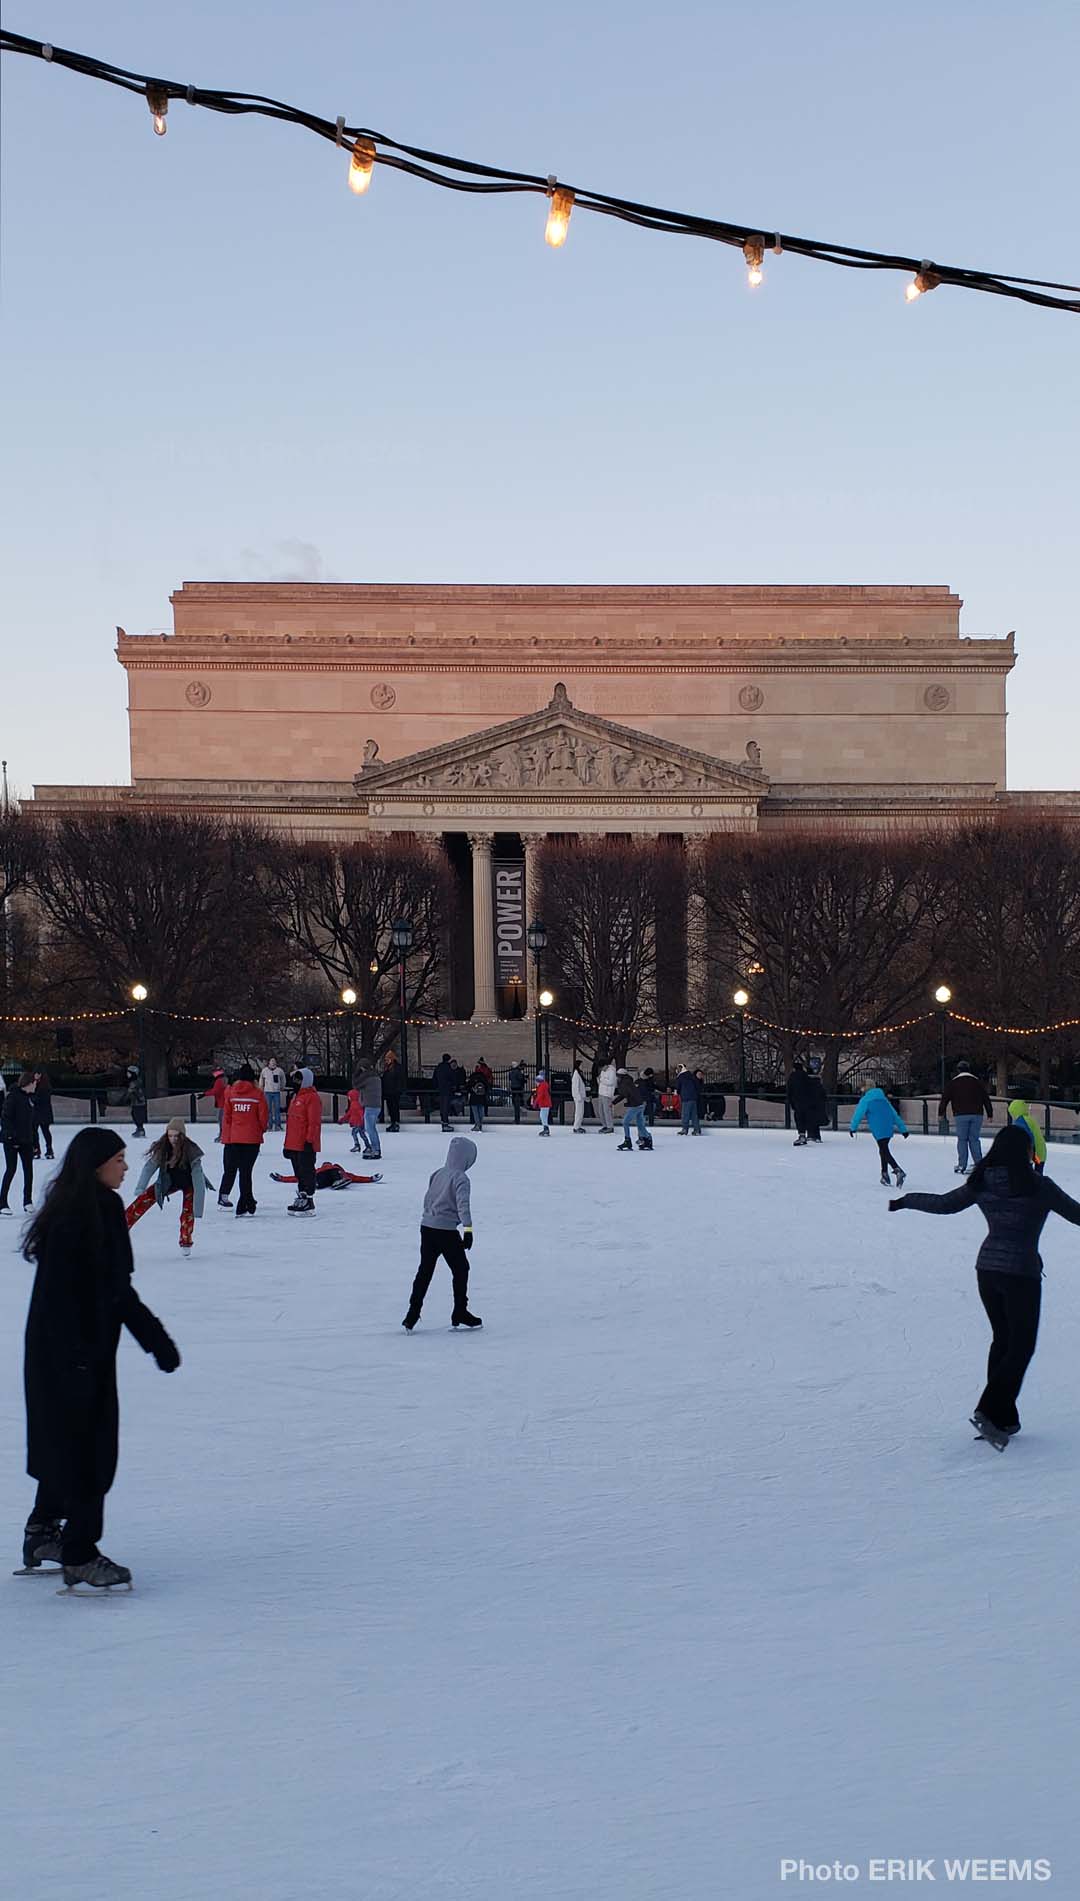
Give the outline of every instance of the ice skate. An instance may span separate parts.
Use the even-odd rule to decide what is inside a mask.
[[[626,1140],[617,1145],[617,1152],[622,1151],[629,1151],[633,1148],[630,1140]]]
[[[188,1257],[193,1251],[193,1244],[181,1242],[179,1244],[181,1253]]]
[[[648,1152],[652,1150],[653,1144],[651,1140],[647,1141],[637,1143],[637,1149],[640,1151]]]
[[[289,1215],[305,1216],[314,1216],[316,1212],[313,1199],[310,1195],[300,1192],[286,1210]]]
[[[223,1195],[219,1194],[217,1203],[218,1207],[224,1210],[232,1209],[233,1203],[231,1199]]]
[[[906,1180],[906,1172],[897,1166],[895,1170],[895,1180],[897,1189],[901,1188]]]
[[[420,1317],[420,1309],[411,1306],[401,1324],[406,1330],[411,1332],[415,1327]]]
[[[889,1187],[890,1185],[890,1179],[887,1171],[883,1171],[880,1176],[880,1184]]]
[[[106,1594],[117,1589],[130,1591],[132,1587],[132,1575],[129,1569],[115,1563],[102,1554],[86,1563],[74,1566],[63,1565],[64,1590],[57,1595],[89,1595]]]
[[[6,1204],[2,1207],[0,1207],[0,1216],[5,1216],[13,1219],[13,1211]]]
[[[254,1218],[256,1210],[252,1209],[237,1209],[235,1218],[240,1219],[245,1219]]]
[[[792,1145],[794,1147],[807,1146],[807,1137],[800,1134]]]
[[[1004,1452],[1009,1442],[1010,1434],[997,1427],[982,1411],[977,1408],[971,1417],[970,1422],[976,1429],[977,1438],[987,1441],[999,1452]]]
[[[541,1137],[549,1137],[551,1132],[549,1127],[542,1127],[538,1132]]]
[[[454,1329],[463,1326],[467,1328],[477,1328],[482,1326],[482,1320],[465,1309],[461,1312],[453,1315],[451,1323]]]
[[[20,1576],[43,1575],[57,1575],[61,1560],[62,1520],[30,1522],[25,1528],[23,1543],[23,1566],[12,1575]]]

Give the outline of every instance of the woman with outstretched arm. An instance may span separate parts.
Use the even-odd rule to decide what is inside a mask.
[[[1051,1212],[1080,1226],[1080,1206],[1053,1181],[1034,1172],[1031,1139],[1019,1125],[999,1131],[988,1153],[959,1188],[942,1195],[914,1193],[889,1201],[890,1212],[912,1209],[932,1214],[953,1214],[977,1205],[989,1227],[976,1261],[979,1293],[992,1329],[986,1383],[971,1418],[978,1434],[1001,1452],[1021,1427],[1016,1402],[1036,1345],[1040,1313],[1042,1265],[1038,1244],[1042,1228]]]

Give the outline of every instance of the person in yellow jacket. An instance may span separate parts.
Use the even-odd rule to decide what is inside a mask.
[[[1045,1137],[1027,1101],[1019,1097],[1009,1103],[1007,1111],[1009,1122],[1023,1128],[1032,1142],[1034,1155],[1034,1166],[1037,1173],[1041,1173],[1045,1165],[1047,1150]]]

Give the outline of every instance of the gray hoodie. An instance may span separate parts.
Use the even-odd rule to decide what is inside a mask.
[[[382,1085],[380,1076],[372,1066],[368,1064],[359,1066],[353,1078],[353,1087],[357,1090],[362,1106],[366,1109],[382,1107]]]
[[[476,1144],[468,1138],[456,1136],[450,1141],[445,1165],[434,1172],[430,1178],[423,1206],[421,1225],[440,1230],[455,1230],[459,1224],[465,1227],[471,1226],[470,1189],[467,1172],[477,1158]]]

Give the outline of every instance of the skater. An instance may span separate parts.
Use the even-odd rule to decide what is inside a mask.
[[[388,1132],[399,1132],[402,1098],[406,1084],[406,1080],[402,1065],[394,1051],[390,1050],[385,1054],[381,1083],[381,1101],[387,1120]]]
[[[202,1150],[188,1138],[184,1120],[177,1116],[167,1124],[164,1134],[150,1146],[136,1189],[135,1198],[126,1211],[127,1224],[129,1229],[153,1206],[163,1207],[167,1199],[176,1192],[181,1197],[180,1210],[179,1247],[187,1255],[192,1252],[194,1237],[194,1222],[204,1214],[206,1184],[202,1166]]]
[[[38,1071],[36,1075],[33,1103],[36,1131],[34,1159],[41,1159],[41,1145],[44,1144],[45,1160],[54,1160],[52,1140],[53,1112],[51,1082],[46,1071]]]
[[[6,1093],[0,1126],[4,1155],[4,1169],[0,1192],[0,1215],[12,1215],[8,1203],[8,1193],[18,1167],[21,1163],[23,1187],[23,1212],[32,1210],[33,1194],[33,1165],[36,1123],[33,1101],[36,1079],[32,1072],[24,1071],[13,1088]]]
[[[455,1086],[455,1067],[449,1053],[444,1053],[440,1061],[434,1068],[432,1079],[438,1101],[443,1132],[447,1132],[451,1129],[450,1115]]]
[[[870,1087],[865,1091],[854,1112],[849,1127],[849,1132],[853,1140],[864,1117],[877,1145],[881,1166],[880,1180],[882,1185],[889,1186],[889,1167],[893,1169],[898,1188],[907,1178],[892,1154],[889,1144],[891,1135],[899,1132],[906,1140],[909,1134],[903,1121],[880,1087]]]
[[[381,1149],[378,1125],[383,1099],[381,1080],[372,1061],[362,1060],[353,1078],[353,1086],[358,1095],[363,1114],[363,1159],[381,1159]]]
[[[1009,1103],[1007,1112],[1009,1123],[1025,1130],[1032,1146],[1035,1172],[1041,1174],[1044,1168],[1047,1154],[1047,1146],[1045,1136],[1036,1119],[1027,1101],[1019,1097]]]
[[[541,1137],[550,1137],[550,1119],[552,1104],[551,1090],[544,1071],[539,1069],[536,1076],[536,1084],[531,1104],[539,1113],[540,1126],[538,1132]]]
[[[1015,1125],[998,1132],[985,1159],[978,1162],[965,1182],[947,1194],[911,1194],[889,1202],[890,1213],[908,1209],[935,1214],[951,1214],[977,1205],[989,1226],[976,1261],[978,1290],[992,1329],[986,1384],[971,1417],[978,1433],[1001,1451],[1021,1428],[1016,1401],[1036,1345],[1040,1312],[1042,1263],[1038,1250],[1039,1236],[1049,1213],[1080,1226],[1080,1206],[1051,1179],[1035,1173],[1027,1132]]]
[[[180,1354],[159,1319],[142,1303],[131,1284],[133,1258],[119,1191],[127,1166],[123,1141],[114,1131],[95,1127],[80,1130],[74,1137],[25,1241],[23,1253],[37,1267],[26,1326],[25,1377],[28,1435],[27,1471],[38,1483],[37,1496],[24,1532],[23,1563],[29,1573],[47,1563],[62,1564],[64,1585],[84,1592],[131,1585],[131,1572],[100,1553],[104,1500],[112,1484],[117,1463],[119,1416],[115,1358],[123,1325],[166,1374],[180,1367]]]
[[[608,1057],[599,1070],[595,1097],[597,1114],[600,1125],[598,1133],[614,1133],[614,1101],[618,1074],[618,1070],[613,1060]]]
[[[821,1126],[827,1117],[827,1102],[823,1086],[817,1076],[808,1074],[801,1061],[796,1060],[787,1081],[787,1099],[797,1131],[797,1138],[793,1146],[806,1146],[809,1142],[820,1143]]]
[[[245,1063],[239,1069],[225,1097],[222,1128],[224,1165],[218,1196],[218,1206],[226,1210],[232,1207],[231,1194],[234,1182],[239,1174],[240,1189],[235,1218],[252,1218],[257,1210],[253,1187],[253,1171],[269,1121],[269,1112],[265,1095],[256,1084],[253,1070]]]
[[[479,1063],[468,1080],[468,1100],[473,1130],[482,1133],[485,1113],[489,1100],[489,1078],[484,1072],[484,1068]]]
[[[518,1060],[510,1069],[507,1075],[515,1125],[520,1124],[526,1089],[526,1071],[524,1062]]]
[[[354,1087],[348,1091],[346,1111],[338,1120],[350,1127],[352,1138],[351,1153],[360,1153],[362,1144],[361,1140],[364,1123],[364,1110],[358,1089]]]
[[[651,1130],[655,1123],[659,1091],[653,1067],[646,1067],[641,1071],[638,1081],[647,1125]]]
[[[271,1055],[263,1066],[259,1078],[259,1086],[263,1091],[266,1098],[269,1120],[268,1127],[270,1132],[281,1132],[282,1099],[286,1088],[286,1078],[275,1055]]]
[[[212,1099],[217,1112],[218,1133],[214,1140],[219,1143],[222,1141],[222,1128],[225,1094],[228,1086],[224,1070],[218,1067],[213,1070],[213,1079],[211,1085],[203,1095],[202,1100]]]
[[[571,1079],[571,1091],[574,1108],[573,1133],[586,1133],[584,1121],[587,1098],[587,1087],[580,1061],[575,1059]]]
[[[321,1144],[321,1100],[315,1089],[313,1071],[305,1065],[293,1073],[294,1092],[287,1113],[283,1154],[292,1163],[297,1179],[298,1193],[288,1208],[289,1215],[314,1216],[314,1201],[316,1160]]]
[[[675,1091],[679,1098],[681,1125],[679,1131],[680,1136],[692,1135],[701,1136],[699,1108],[699,1085],[697,1075],[685,1065],[680,1065],[675,1078]]]
[[[468,1251],[474,1243],[468,1173],[478,1156],[473,1140],[456,1136],[449,1142],[446,1163],[431,1175],[423,1204],[420,1232],[420,1261],[412,1288],[408,1310],[402,1324],[410,1333],[415,1327],[439,1257],[444,1257],[451,1271],[453,1291],[452,1327],[478,1328],[482,1320],[469,1312],[467,1301],[469,1270]]]
[[[938,1111],[940,1121],[951,1111],[954,1117],[957,1154],[956,1174],[967,1175],[969,1163],[973,1166],[982,1159],[981,1134],[984,1114],[992,1122],[993,1103],[984,1085],[973,1073],[968,1063],[962,1061],[942,1094]]]
[[[345,1189],[355,1184],[372,1184],[380,1182],[383,1178],[381,1173],[366,1175],[350,1172],[339,1164],[328,1161],[317,1165],[314,1174],[314,1188],[316,1192],[323,1189]],[[297,1175],[271,1172],[270,1180],[283,1184],[296,1184]]]
[[[124,1099],[130,1107],[133,1125],[133,1134],[135,1139],[145,1139],[146,1131],[145,1127],[148,1111],[148,1105],[139,1070],[136,1065],[130,1065],[127,1070],[128,1084]]]
[[[647,1129],[639,1087],[627,1068],[621,1066],[616,1073],[616,1086],[614,1100],[624,1105],[623,1126],[623,1139],[617,1150],[632,1150],[631,1130],[637,1129],[637,1146],[639,1151],[652,1150],[653,1140]]]

